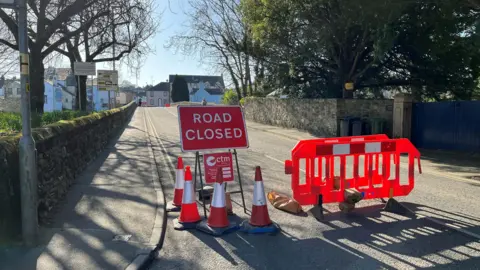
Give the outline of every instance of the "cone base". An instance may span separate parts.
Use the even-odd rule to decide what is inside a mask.
[[[268,209],[266,205],[262,206],[259,206],[253,205],[252,210],[251,218],[250,219],[250,223],[251,225],[259,227],[268,226],[272,224],[272,222],[269,217]]]
[[[194,222],[186,223],[180,222],[178,218],[177,218],[173,220],[173,225],[175,230],[183,231],[184,230],[195,229],[199,221],[198,222]]]
[[[250,224],[249,220],[245,220],[241,223],[240,227],[240,231],[251,234],[273,234],[277,233],[281,230],[278,224],[273,223],[267,226],[254,226]]]
[[[234,222],[230,222],[230,223],[227,227],[221,228],[216,228],[209,226],[207,221],[204,220],[197,224],[196,229],[207,234],[214,236],[221,236],[235,231],[239,229],[240,227]]]
[[[173,201],[171,201],[167,203],[166,207],[166,211],[169,212],[180,212],[181,210],[181,206],[177,205],[174,204]]]

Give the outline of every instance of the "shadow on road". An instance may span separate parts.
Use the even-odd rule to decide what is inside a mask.
[[[145,141],[137,138],[121,136],[130,129],[134,129],[145,132],[129,124],[125,129],[121,130],[117,136],[113,138],[106,148],[85,170],[82,174],[76,178],[66,196],[50,214],[41,225],[41,240],[38,248],[30,249],[18,246],[0,249],[0,269],[86,269],[93,265],[98,269],[123,269],[135,256],[138,249],[144,243],[149,241],[151,229],[138,231],[138,223],[153,224],[150,220],[143,219],[142,214],[150,216],[156,207],[156,198],[153,189],[151,170],[144,168],[151,166],[147,158],[137,158],[142,155],[148,155]],[[129,241],[117,241],[113,239],[119,235],[126,236]],[[130,207],[134,207],[138,213],[132,216]]]
[[[182,233],[190,233],[200,241],[217,256],[220,256],[232,266],[236,266],[245,264],[254,269],[375,269],[381,267],[403,269],[431,268],[460,269],[474,269],[480,262],[480,243],[456,233],[420,219],[413,219],[381,211],[375,206],[358,209],[356,213],[346,216],[340,213],[327,214],[324,224],[330,227],[323,232],[319,231],[317,238],[310,238],[294,237],[303,228],[293,228],[287,225],[283,225],[283,232],[275,236],[263,235],[247,235],[240,232],[217,238],[195,231]],[[193,262],[177,262],[179,266],[186,267]]]

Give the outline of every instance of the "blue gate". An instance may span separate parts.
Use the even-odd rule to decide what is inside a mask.
[[[415,103],[413,107],[412,126],[412,140],[417,148],[450,150],[473,151],[480,151],[480,101],[455,101],[452,102]]]

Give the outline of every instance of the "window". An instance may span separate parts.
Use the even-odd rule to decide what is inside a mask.
[[[164,93],[164,97],[168,97],[168,92],[165,91]]]
[[[48,100],[47,95],[44,95],[44,104],[48,104]]]
[[[17,88],[16,91],[16,95],[21,95],[20,88]]]
[[[154,92],[152,91],[150,91],[150,96],[153,97],[154,96]]]
[[[150,105],[154,105],[154,100],[152,99],[150,99]]]

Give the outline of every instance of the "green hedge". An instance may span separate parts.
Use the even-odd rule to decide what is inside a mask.
[[[55,112],[46,112],[42,114],[33,114],[31,120],[32,128],[36,128],[57,122],[63,120],[70,120],[87,115],[87,112],[75,111],[57,111]],[[22,127],[22,118],[20,113],[16,113],[0,112],[0,133],[8,133],[17,132],[21,131]]]

